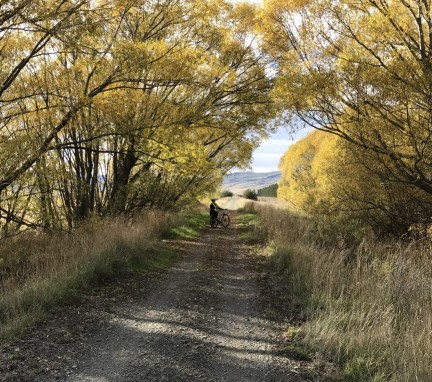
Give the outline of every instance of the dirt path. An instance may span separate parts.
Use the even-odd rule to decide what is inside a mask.
[[[206,230],[198,241],[175,243],[183,253],[182,259],[176,266],[157,280],[134,280],[115,299],[102,293],[89,300],[85,313],[70,309],[62,317],[55,317],[19,342],[0,348],[0,381],[68,381],[72,382],[195,381],[303,381],[295,368],[296,363],[281,355],[278,342],[281,334],[276,324],[263,317],[260,296],[260,269],[257,265],[252,247],[242,244],[235,223],[237,214],[233,213],[233,224],[227,229]]]

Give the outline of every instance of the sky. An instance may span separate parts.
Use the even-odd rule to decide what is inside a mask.
[[[309,131],[306,129],[301,130],[294,135],[288,132],[288,130],[284,127],[280,127],[277,132],[273,134],[267,139],[263,141],[259,148],[254,151],[251,166],[253,172],[266,172],[279,171],[278,167],[280,159],[284,153],[288,150],[289,146],[305,136]]]
[[[263,141],[259,148],[254,151],[251,165],[251,169],[239,170],[242,171],[249,171],[251,170],[255,172],[266,172],[279,171],[278,167],[280,159],[284,153],[288,150],[289,146],[293,144],[300,139],[306,136],[310,129],[305,129],[301,130],[295,134],[289,133],[286,127],[280,127],[277,132],[273,134],[267,139]],[[262,4],[262,0],[247,0],[252,3]],[[243,0],[230,0],[233,2],[238,2]]]

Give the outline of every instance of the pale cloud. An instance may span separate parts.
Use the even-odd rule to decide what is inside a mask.
[[[254,158],[264,159],[274,159],[279,157],[281,153],[279,152],[273,152],[275,153],[269,152],[259,152],[261,153],[256,153],[254,154]],[[283,152],[282,153],[283,155]]]
[[[260,151],[265,150],[272,150],[270,151],[278,150],[278,151],[287,149],[293,142],[293,140],[283,139],[269,139],[264,141],[263,141],[259,148]]]
[[[278,166],[281,158],[291,145],[295,143],[300,139],[306,136],[309,130],[303,130],[293,135],[289,133],[284,128],[280,128],[277,132],[271,135],[268,139],[263,141],[259,147],[254,151],[251,166],[253,172],[270,172],[279,170]]]
[[[253,168],[253,172],[258,173],[266,173],[271,172],[278,171],[278,168],[274,169],[274,166],[254,166]]]

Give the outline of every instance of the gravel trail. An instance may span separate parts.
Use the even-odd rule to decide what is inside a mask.
[[[253,247],[242,244],[235,221],[237,214],[232,212],[232,225],[228,228],[206,229],[198,241],[172,243],[183,252],[182,258],[170,271],[160,277],[141,293],[136,293],[134,298],[113,302],[111,306],[105,306],[97,324],[85,331],[85,335],[77,336],[63,344],[55,342],[55,351],[43,355],[43,361],[48,365],[54,364],[54,356],[68,358],[54,371],[40,371],[32,380],[48,382],[55,381],[82,382],[195,381],[303,381],[295,369],[295,363],[282,355],[278,348],[278,340],[281,334],[277,325],[263,316],[260,301],[259,269]]]

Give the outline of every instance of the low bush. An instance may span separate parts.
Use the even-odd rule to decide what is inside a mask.
[[[234,193],[228,190],[224,190],[221,194],[221,196],[222,198],[227,197],[233,197],[234,195]]]
[[[248,189],[244,191],[243,196],[245,198],[252,200],[258,200],[258,196],[256,191],[252,189]]]

